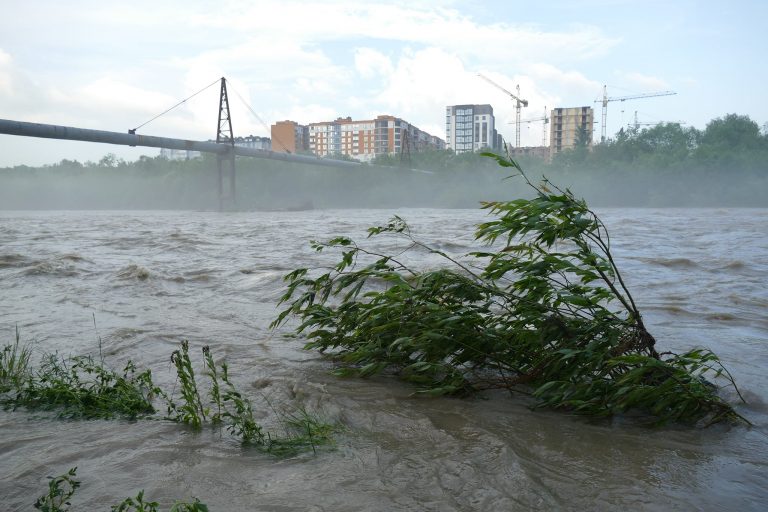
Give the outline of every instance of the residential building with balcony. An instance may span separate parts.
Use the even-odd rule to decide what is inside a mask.
[[[375,119],[363,120],[354,120],[350,117],[338,118],[334,121],[313,123],[309,123],[309,150],[314,154],[321,157],[328,157],[344,155],[362,161],[369,161],[379,155],[400,153],[406,143],[411,153],[428,149],[445,149],[445,143],[439,138],[421,130],[415,126],[399,118],[388,115],[379,115]]]
[[[198,151],[161,148],[160,151],[160,157],[170,160],[188,160],[201,157],[201,153]]]
[[[495,119],[492,106],[488,104],[478,105],[467,104],[450,106],[446,107],[446,148],[451,149],[457,153],[472,152],[484,149],[503,150],[503,142],[495,127]]]
[[[266,151],[271,151],[271,139],[267,137],[263,137],[259,136],[250,135],[245,137],[236,137],[234,140],[234,145],[254,149]]]

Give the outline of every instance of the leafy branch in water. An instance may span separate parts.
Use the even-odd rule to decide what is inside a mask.
[[[540,405],[595,416],[608,416],[636,409],[663,421],[712,423],[724,420],[743,420],[704,377],[722,377],[735,388],[734,381],[711,351],[699,349],[682,354],[659,353],[611,253],[611,241],[605,225],[584,201],[546,181],[534,185],[515,161],[489,153],[501,166],[514,169],[536,195],[531,199],[483,203],[482,207],[496,218],[477,225],[476,239],[497,249],[470,253],[470,266],[414,238],[406,221],[396,216],[386,225],[369,228],[368,237],[392,236],[405,241],[408,247],[394,256],[378,252],[342,236],[325,243],[312,242],[315,250],[338,249],[342,257],[332,270],[318,275],[302,267],[285,276],[288,289],[280,301],[288,305],[271,325],[276,328],[293,315],[301,320],[296,330],[309,338],[305,348],[331,352],[342,365],[335,373],[364,377],[390,370],[421,386],[419,393],[438,395],[496,388],[531,392]],[[418,273],[402,262],[402,254],[414,248],[444,257],[447,267]]]

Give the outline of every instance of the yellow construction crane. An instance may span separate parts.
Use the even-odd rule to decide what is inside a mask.
[[[543,117],[528,119],[521,120],[521,123],[525,123],[528,124],[536,122],[543,122],[542,146],[547,147],[547,137],[548,127],[550,120],[546,105],[544,108],[544,113]]]
[[[602,102],[602,117],[601,138],[601,142],[605,142],[606,138],[607,122],[607,108],[608,102],[615,101],[622,101],[637,99],[663,96],[676,95],[677,93],[673,91],[664,91],[620,97],[615,97],[609,98],[607,94],[607,86],[604,84],[603,92],[603,96],[602,100],[595,100],[595,103]]]
[[[483,75],[478,73],[478,76],[497,88],[504,92],[516,102],[516,119],[515,123],[516,127],[516,142],[515,147],[520,147],[521,107],[528,107],[528,100],[520,99],[520,89],[519,85],[516,86],[517,94],[516,96],[504,88]]]

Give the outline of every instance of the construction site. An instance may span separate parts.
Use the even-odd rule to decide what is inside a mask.
[[[340,117],[332,121],[311,122],[305,125],[289,120],[279,121],[271,126],[271,150],[275,152],[309,154],[320,157],[348,158],[365,162],[381,155],[399,155],[402,161],[409,161],[411,151],[447,149],[459,153],[487,150],[506,152],[513,156],[537,157],[549,161],[558,153],[578,147],[591,148],[597,139],[596,132],[599,126],[599,143],[607,140],[607,119],[609,103],[675,95],[675,91],[661,91],[621,96],[608,96],[608,86],[603,86],[602,97],[595,100],[602,107],[599,121],[592,106],[558,107],[549,109],[545,106],[540,116],[523,118],[522,111],[529,106],[529,100],[522,98],[519,84],[513,93],[484,75],[478,73],[479,77],[504,94],[513,102],[515,110],[513,140],[505,140],[501,134],[499,123],[490,104],[459,104],[446,106],[445,140],[424,131],[407,121],[391,115],[379,115],[374,119],[354,120],[350,117]],[[520,142],[523,127],[541,131],[541,144],[524,146]],[[627,129],[638,129],[642,126],[661,124],[638,119],[638,111],[634,111],[634,122],[627,123]]]

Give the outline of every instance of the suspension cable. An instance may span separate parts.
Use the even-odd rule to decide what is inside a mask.
[[[187,98],[181,101],[168,109],[152,118],[144,123],[128,131],[129,133],[133,134],[139,129],[153,121],[158,118],[164,115],[189,100],[211,87],[217,83],[219,83],[221,79],[218,79],[213,82],[199,91],[195,93]]]
[[[230,81],[229,89],[231,89],[240,100],[246,107],[256,118],[272,136],[271,129],[265,122],[251,107],[243,98],[236,89],[233,88]],[[273,137],[278,144],[288,153],[292,153],[283,142],[275,137]]]

